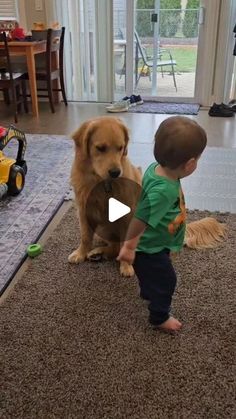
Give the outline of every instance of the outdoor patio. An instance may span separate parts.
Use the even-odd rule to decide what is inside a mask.
[[[195,76],[195,72],[191,72],[181,73],[176,72],[176,76],[177,92],[174,86],[172,74],[165,73],[163,78],[160,72],[157,75],[157,93],[153,95],[153,96],[170,97],[193,97],[194,95]],[[135,94],[139,94],[144,97],[148,96],[152,96],[152,86],[152,82],[150,81],[148,76],[142,76],[140,79],[137,88],[133,90]],[[116,74],[115,79],[115,99],[118,100],[125,95],[125,75],[120,76]]]

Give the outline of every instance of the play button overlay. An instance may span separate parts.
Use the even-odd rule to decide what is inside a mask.
[[[114,198],[109,198],[108,203],[108,218],[110,222],[113,222],[121,218],[127,214],[128,214],[131,212],[131,208]]]
[[[88,223],[91,233],[96,234],[95,239],[99,239],[114,242],[121,242],[125,240],[128,227],[131,220],[134,215],[137,203],[141,193],[143,193],[141,185],[131,180],[122,177],[118,178],[101,181],[89,192],[86,202],[86,220]]]

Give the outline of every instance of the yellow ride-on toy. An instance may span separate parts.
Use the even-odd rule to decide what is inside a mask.
[[[12,125],[8,128],[0,127],[0,199],[7,193],[10,195],[18,195],[22,190],[24,186],[25,180],[25,176],[27,172],[27,166],[24,157],[26,146],[27,144],[25,134],[17,128]],[[2,150],[13,138],[18,140],[18,151],[16,159],[11,158],[4,155]]]

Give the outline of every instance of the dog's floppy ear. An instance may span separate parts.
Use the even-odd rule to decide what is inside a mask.
[[[79,150],[81,156],[83,160],[89,158],[89,142],[91,135],[93,131],[93,120],[89,120],[85,122],[72,134],[72,138],[74,141],[76,146]]]
[[[127,128],[124,124],[123,127],[125,135],[125,146],[123,154],[125,157],[128,153],[128,147],[129,137],[129,133]]]
[[[125,146],[123,154],[125,156],[127,155],[128,151],[127,146],[128,148],[129,137],[129,133],[128,129],[124,123],[118,118],[117,117],[117,122],[118,120],[124,132],[125,138]]]

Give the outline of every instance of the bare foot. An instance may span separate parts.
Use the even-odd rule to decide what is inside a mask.
[[[182,324],[176,319],[172,317],[169,317],[165,322],[159,325],[158,326],[159,329],[167,331],[175,331],[179,330],[182,326]]]

